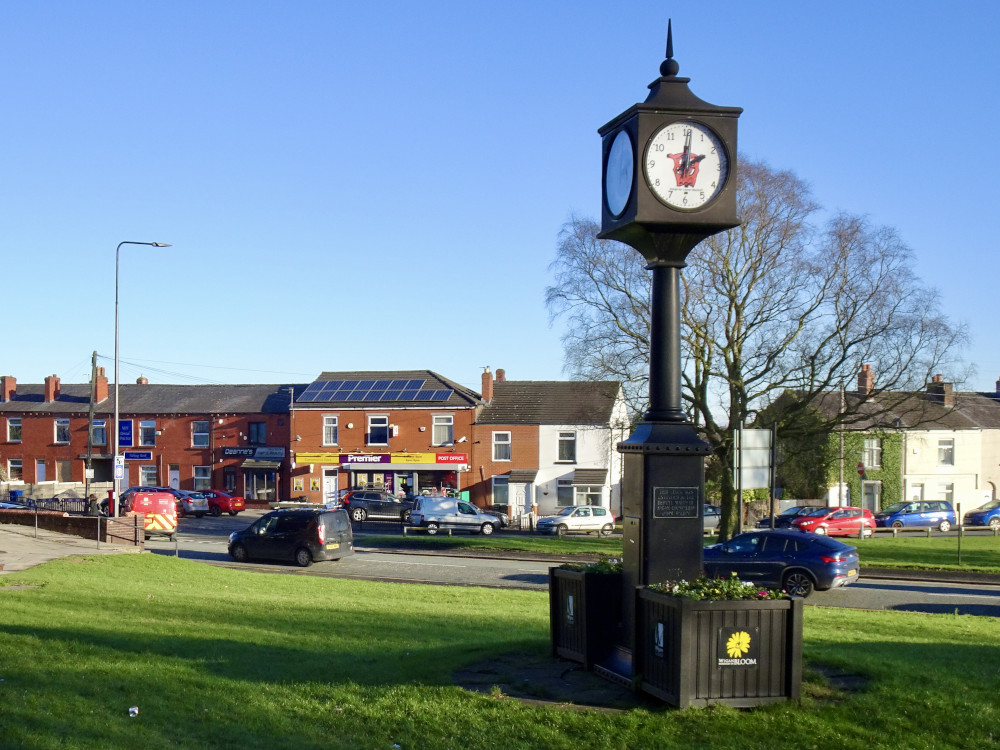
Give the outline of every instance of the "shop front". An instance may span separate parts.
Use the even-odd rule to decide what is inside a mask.
[[[239,468],[243,481],[242,494],[247,501],[259,503],[271,503],[280,499],[279,494],[281,462],[285,455],[285,447],[260,446],[256,447],[222,447],[223,458],[244,458]],[[230,483],[235,484],[233,473],[229,472],[223,476],[227,488]]]
[[[443,494],[447,491],[459,492],[461,488],[461,473],[468,470],[468,455],[456,453],[403,453],[347,453],[343,454],[327,453],[295,453],[295,465],[299,471],[304,464],[309,466],[309,476],[320,477],[336,469],[338,473],[336,485],[343,489],[377,489],[396,495],[419,494]],[[311,488],[319,483],[309,482]]]

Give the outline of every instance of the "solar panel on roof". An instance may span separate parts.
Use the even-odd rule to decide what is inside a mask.
[[[383,401],[396,401],[400,399],[401,389],[387,389],[379,400]]]
[[[422,388],[426,382],[425,380],[412,379],[408,381],[406,388],[409,389],[416,389],[418,390]]]
[[[360,380],[345,380],[341,382],[343,388],[349,388],[353,389],[358,387]]]
[[[373,401],[379,401],[381,396],[385,391],[368,391],[360,400],[369,402]]]
[[[315,400],[317,393],[308,393],[304,392],[297,400],[299,402],[310,402]]]
[[[418,390],[414,388],[409,388],[402,391],[399,400],[406,401],[410,401],[415,399]]]
[[[323,383],[321,382],[313,382],[308,385],[304,390],[302,395],[310,393],[316,392],[322,389]]]
[[[342,381],[327,381],[324,382],[321,390],[324,392],[328,392],[337,390],[339,388]]]
[[[375,381],[374,389],[384,390],[387,389],[390,385],[392,381],[383,379],[384,380],[379,380]]]
[[[452,393],[452,390],[437,390],[433,392],[432,401],[445,401],[449,399]]]
[[[428,401],[432,400],[433,395],[434,391],[425,390],[423,391],[418,391],[413,400],[420,401]]]
[[[374,386],[376,381],[372,380],[360,380],[357,387],[360,389],[371,390]]]
[[[395,389],[401,390],[406,387],[408,380],[393,380],[391,383],[390,388]]]

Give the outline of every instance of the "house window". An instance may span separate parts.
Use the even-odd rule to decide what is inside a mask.
[[[22,418],[8,418],[7,423],[7,438],[8,442],[20,442],[22,438]]]
[[[453,415],[433,415],[432,440],[432,444],[436,446],[451,445],[454,443],[454,422]]]
[[[511,432],[492,432],[493,454],[493,461],[511,461]]]
[[[574,489],[575,498],[574,499],[576,505],[593,505],[600,506],[602,503],[602,486],[576,486]]]
[[[881,439],[873,438],[869,438],[864,440],[864,466],[867,468],[881,468]]]
[[[23,460],[19,458],[17,459],[8,459],[8,475],[9,481],[23,481]]]
[[[570,506],[574,505],[574,489],[571,480],[558,480],[557,485],[557,506],[562,507]]]
[[[938,441],[938,466],[954,466],[954,439],[942,439]]]
[[[139,470],[139,484],[143,486],[154,486],[158,484],[157,466],[155,464],[151,465],[140,465]]]
[[[192,424],[192,447],[209,447],[210,440],[209,431],[209,421],[194,421]]]
[[[69,419],[62,418],[54,420],[55,426],[55,442],[57,443],[66,444],[70,442],[70,423]]]
[[[56,481],[61,482],[71,482],[72,480],[71,474],[72,470],[72,461],[68,460],[56,460]]]
[[[493,486],[492,491],[492,504],[495,506],[505,506],[509,504],[509,476],[494,476],[492,479]]]
[[[196,491],[207,490],[211,487],[211,466],[194,466],[194,488]]]
[[[576,433],[572,431],[559,432],[558,443],[558,462],[575,462],[576,458]]]
[[[389,439],[389,431],[388,416],[381,415],[375,416],[368,416],[368,445],[388,445]]]
[[[938,485],[938,492],[940,499],[951,503],[954,499],[954,485],[951,483],[947,483]]]
[[[156,425],[154,420],[141,420],[139,427],[139,446],[155,446],[156,442]]]
[[[93,422],[91,437],[92,445],[103,446],[107,445],[107,422],[103,419],[95,419]]]
[[[266,445],[267,441],[267,437],[266,422],[249,422],[248,442],[253,445]]]
[[[323,419],[323,445],[328,446],[338,445],[338,431],[339,424],[337,415],[326,415]]]

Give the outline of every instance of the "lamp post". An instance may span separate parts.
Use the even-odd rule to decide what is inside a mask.
[[[118,472],[118,466],[120,462],[119,429],[119,264],[120,250],[123,245],[142,245],[154,247],[171,247],[168,243],[123,241],[116,247],[115,276],[115,342],[114,365],[114,419],[113,423],[114,439],[113,445],[114,449],[113,506],[110,510],[112,516],[118,516],[119,510],[119,496],[120,490]]]

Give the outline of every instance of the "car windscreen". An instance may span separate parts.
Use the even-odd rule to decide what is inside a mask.
[[[980,511],[991,510],[995,509],[1000,508],[1000,499],[999,499],[975,509]]]
[[[888,506],[881,511],[884,513],[897,513],[901,511],[905,508],[911,503],[908,502],[899,502]]]
[[[805,514],[805,515],[810,517],[821,516],[825,515],[830,512],[831,509],[827,508],[818,508],[814,510]]]
[[[560,511],[557,515],[560,516],[566,516],[571,514],[576,510],[575,506],[569,506]]]

